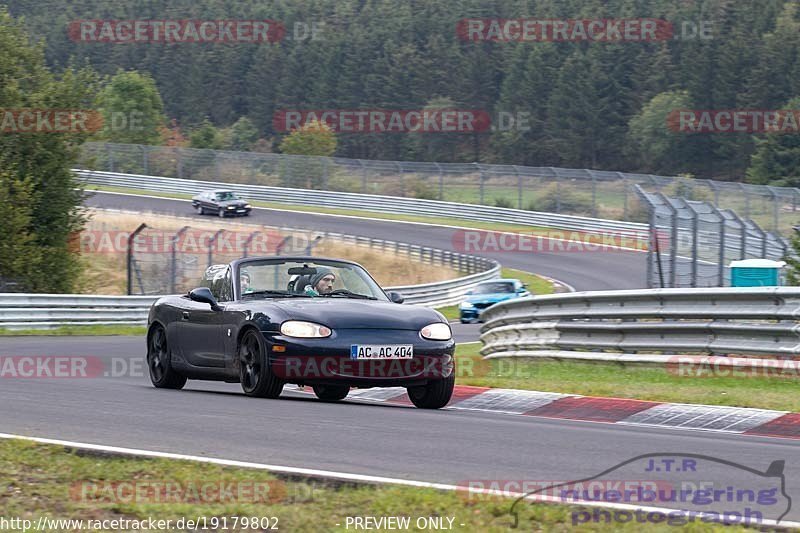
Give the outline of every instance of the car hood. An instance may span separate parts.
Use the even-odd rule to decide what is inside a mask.
[[[320,297],[322,298],[295,299],[273,302],[286,316],[288,320],[301,320],[319,323],[334,329],[399,329],[418,330],[429,324],[442,321],[438,313],[428,308],[378,301]]]
[[[492,304],[511,299],[515,298],[517,294],[509,293],[497,293],[493,294],[489,294],[471,295],[467,297],[466,301],[472,303],[490,303]]]

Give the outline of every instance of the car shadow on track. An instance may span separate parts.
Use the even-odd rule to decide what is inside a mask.
[[[307,402],[330,405],[341,404],[374,407],[410,409],[414,409],[413,405],[401,403],[391,403],[379,401],[358,400],[357,398],[349,398],[336,402],[325,402],[318,399],[312,394],[291,390],[284,391],[282,395],[277,399],[251,398],[238,391],[230,391],[207,389],[185,389],[178,391],[161,391],[164,392],[174,392],[182,394],[191,393],[208,394],[220,396],[224,396],[242,398],[252,401],[266,400],[274,402],[284,401],[301,402]],[[143,386],[143,388],[153,389],[151,387]]]

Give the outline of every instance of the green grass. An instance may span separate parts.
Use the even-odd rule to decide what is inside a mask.
[[[106,325],[82,325],[80,326],[67,326],[50,329],[20,329],[22,330],[0,328],[0,336],[70,336],[93,335],[125,335],[132,336],[144,335],[146,331],[146,326]]]
[[[624,203],[624,195],[625,191],[622,185],[610,186],[598,183],[596,193],[599,215],[606,208],[618,209],[621,213]],[[477,204],[481,202],[480,189],[476,183],[471,185],[444,187],[444,201]],[[484,204],[489,205],[495,205],[496,200],[503,199],[511,202],[513,208],[519,208],[519,191],[517,185],[507,186],[485,186],[484,191]],[[523,184],[522,197],[522,209],[527,209],[529,205],[539,200],[542,196],[541,192],[547,190],[548,182],[534,186]],[[564,195],[577,192],[591,199],[591,181],[564,183],[562,189]]]
[[[540,295],[553,294],[555,290],[552,282],[538,275],[519,270],[504,267],[501,272],[502,278],[509,278],[518,279],[522,282],[527,285],[530,292],[535,295]]]
[[[440,516],[454,518],[453,531],[507,532],[512,524],[510,510],[513,500],[499,497],[470,497],[462,493],[384,485],[325,484],[321,482],[280,479],[267,471],[174,460],[129,458],[103,456],[20,440],[0,439],[0,480],[3,515],[6,519],[16,517],[32,520],[34,525],[41,516],[58,519],[106,520],[111,519],[145,520],[151,517],[157,520],[170,520],[206,518],[209,527],[213,517],[228,517],[228,530],[243,530],[232,526],[232,517],[277,517],[279,531],[346,531],[345,521],[348,516],[410,516],[412,527],[418,517]],[[520,513],[520,531],[608,531],[610,526],[604,523],[573,526],[571,515],[580,507],[525,503],[518,506]],[[258,499],[245,492],[241,501],[219,502],[201,498],[185,498],[187,488],[222,483],[230,487],[260,487]],[[104,491],[108,487],[132,487],[131,483],[151,487],[171,483],[184,490],[169,492],[172,503],[131,500],[132,490]],[[613,525],[615,531],[674,531],[674,526],[661,525],[645,528],[635,522]],[[686,528],[690,531],[723,531],[722,527],[696,523]],[[529,472],[530,479],[535,479],[536,472]],[[204,531],[218,531],[222,528],[209,528]],[[521,480],[527,474],[520,471]]]
[[[445,318],[449,321],[458,320],[460,316],[458,305],[452,305],[435,309],[443,314]]]
[[[670,372],[665,367],[643,365],[597,362],[530,360],[519,359],[483,360],[479,353],[481,343],[459,344],[457,350],[458,384],[499,388],[509,388],[605,397],[612,397],[671,402],[746,407],[800,412],[800,380],[787,377],[682,377]]]

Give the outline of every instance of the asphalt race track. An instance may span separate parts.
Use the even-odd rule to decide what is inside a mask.
[[[786,460],[786,490],[796,503],[800,500],[800,450],[797,441],[718,433],[625,426],[468,411],[427,411],[401,406],[350,403],[326,404],[291,391],[278,400],[246,399],[238,385],[190,381],[182,392],[152,389],[146,374],[144,339],[120,337],[5,337],[0,344],[0,356],[49,355],[99,357],[112,374],[89,378],[41,379],[3,379],[0,388],[0,431],[22,435],[316,469],[453,484],[470,480],[570,480],[589,477],[637,455],[656,452],[705,454],[763,470],[774,460]],[[644,254],[619,252],[600,254],[494,254],[502,264],[552,276],[582,289],[638,288],[644,283]],[[452,230],[405,224],[399,232],[397,224],[256,209],[250,221],[313,228],[395,239],[449,249]],[[128,196],[97,194],[89,205],[195,216],[184,201],[145,199]],[[741,470],[731,469],[714,482],[736,486],[748,482]],[[785,519],[800,520],[800,504]]]
[[[0,356],[29,355],[97,356],[104,359],[112,376],[91,378],[40,379],[3,379],[0,389],[1,432],[133,448],[388,477],[456,484],[470,480],[568,480],[589,477],[639,454],[659,452],[706,454],[763,470],[775,459],[786,459],[787,492],[797,500],[800,495],[800,450],[797,441],[700,432],[641,428],[468,411],[425,411],[410,407],[351,403],[327,404],[287,391],[280,400],[260,400],[243,397],[238,385],[191,381],[183,391],[155,390],[145,375],[143,339],[104,337],[8,337],[3,339]],[[725,470],[730,478],[713,480],[722,484],[743,485],[749,478],[737,469]],[[800,519],[800,510],[796,508],[788,519]]]

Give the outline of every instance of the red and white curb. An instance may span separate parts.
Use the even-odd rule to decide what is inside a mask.
[[[759,409],[688,404],[678,404],[626,399],[595,397],[510,389],[502,389],[466,386],[456,386],[450,403],[445,409],[491,412],[538,417],[618,424],[633,426],[682,429],[785,438],[800,439],[800,413]],[[353,389],[346,399],[362,402],[412,406],[411,402],[404,388]],[[298,390],[293,386],[286,386],[287,390]],[[304,392],[312,392],[309,387]]]

